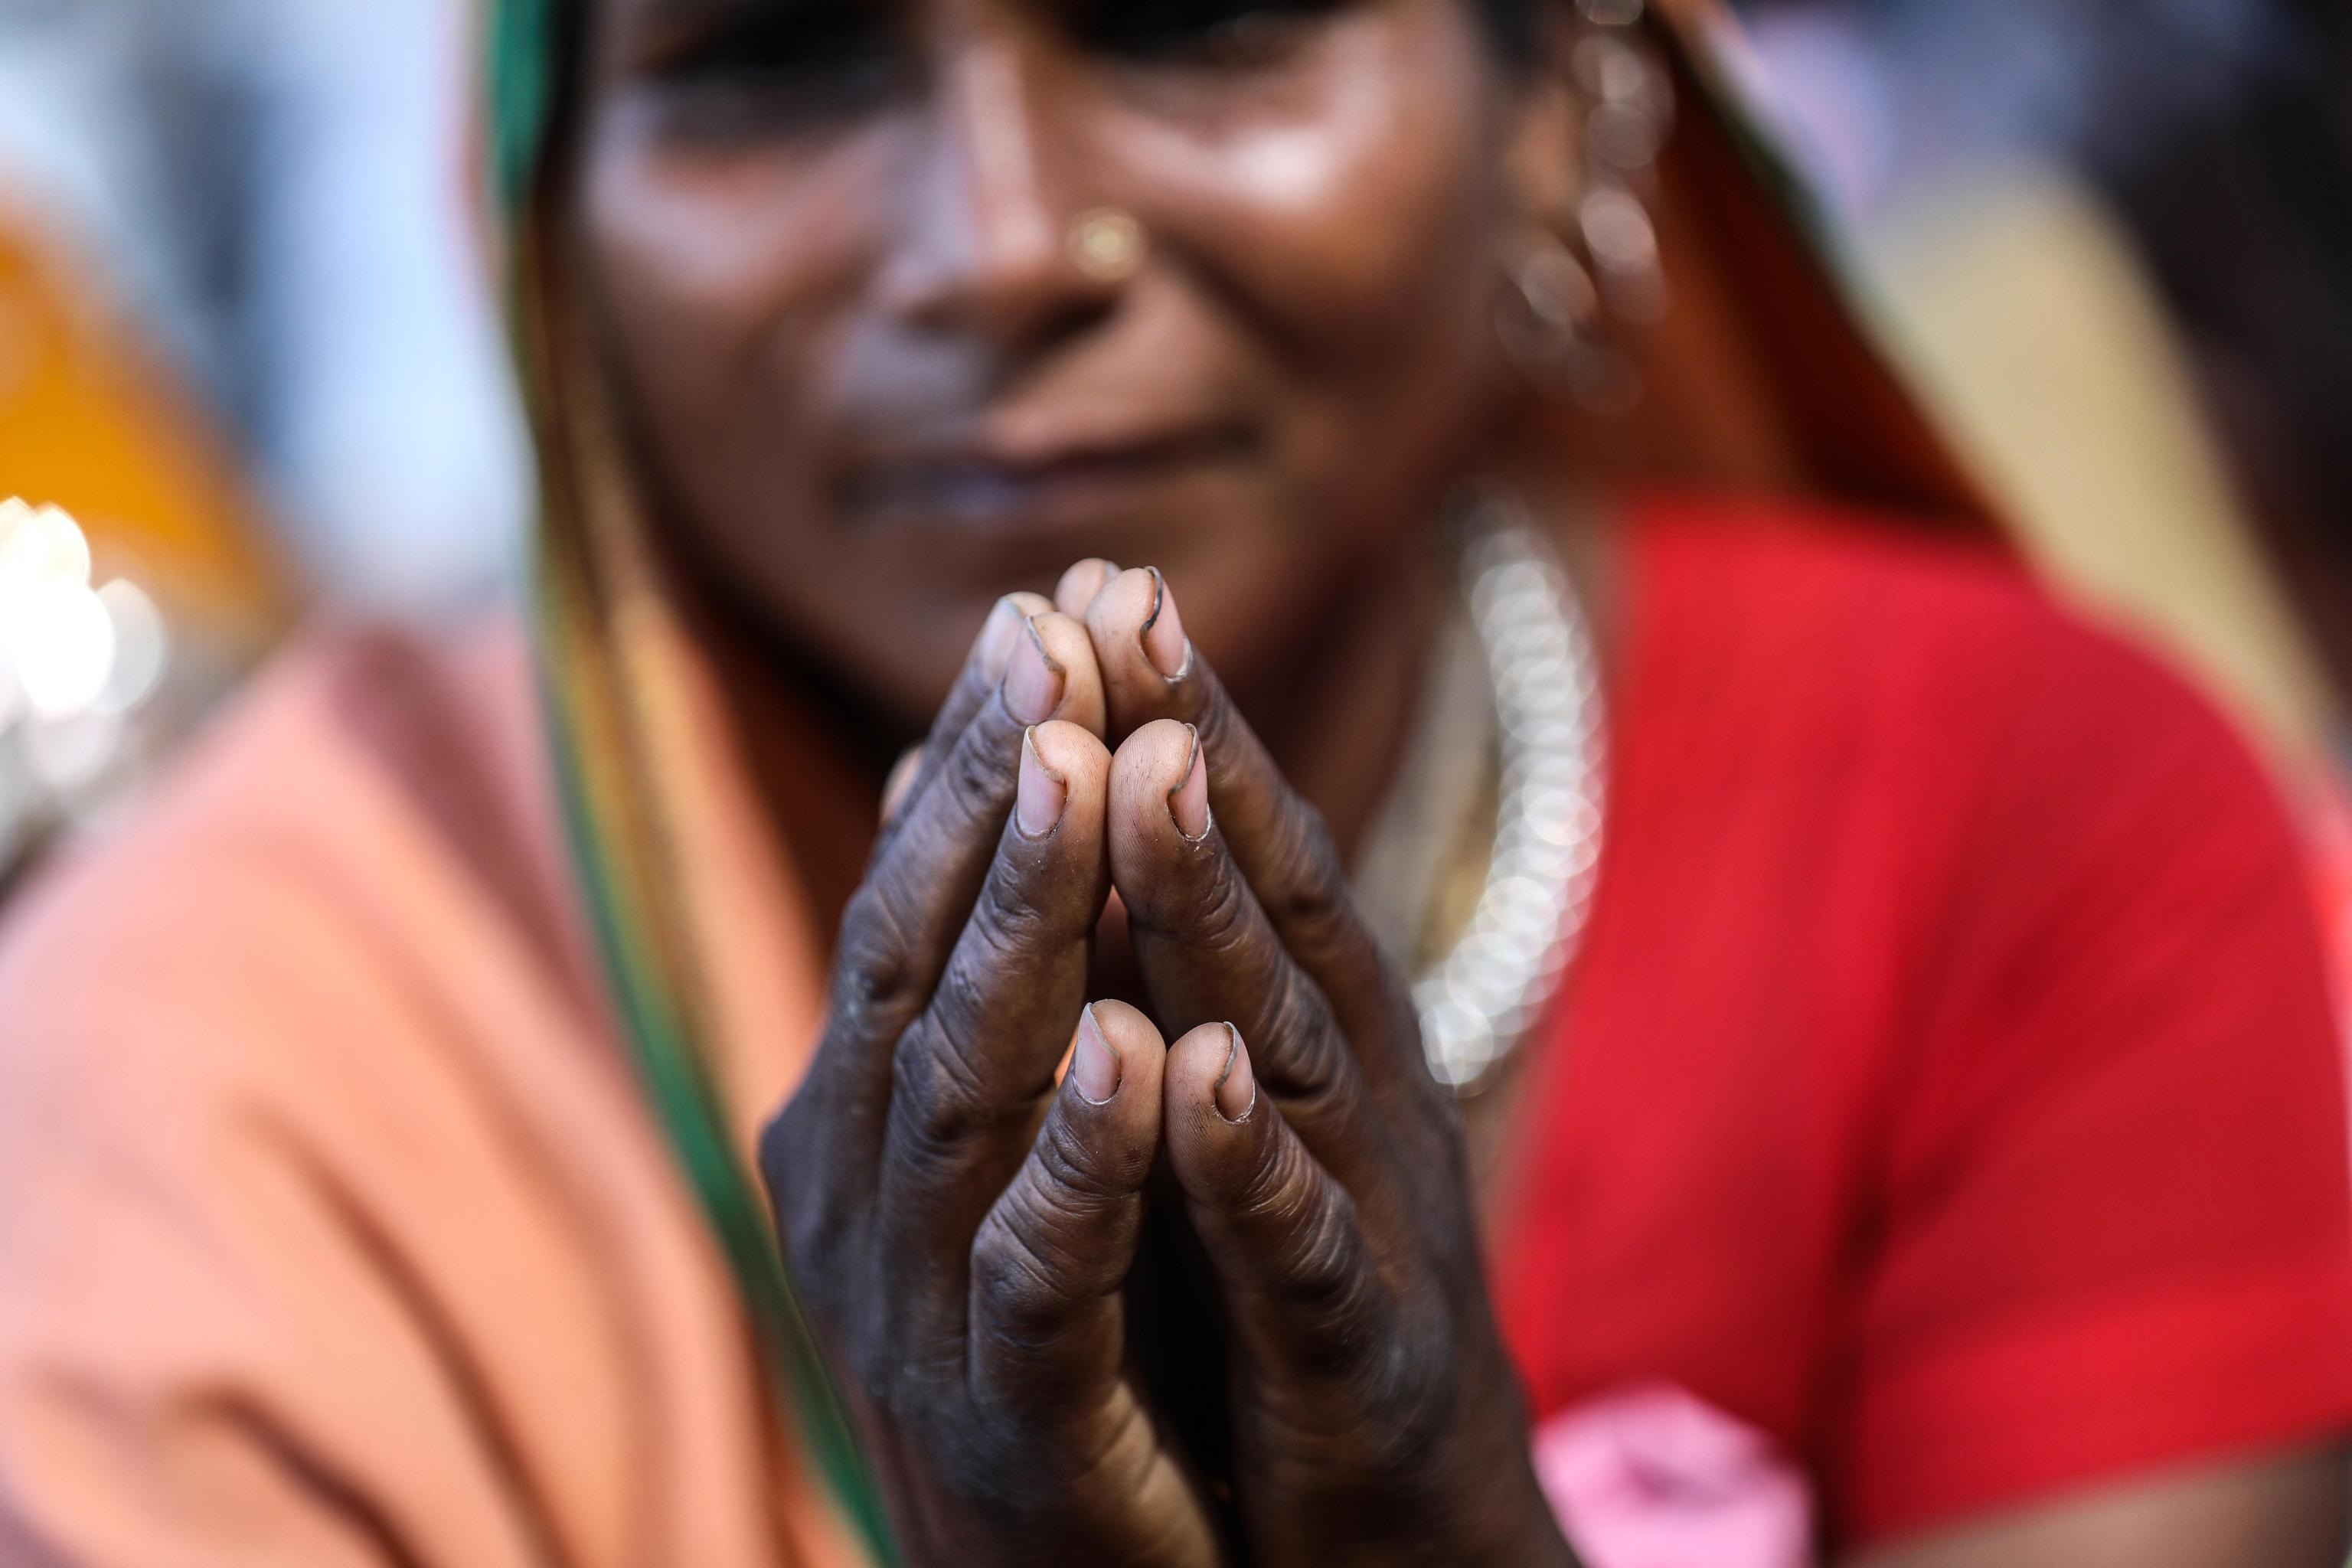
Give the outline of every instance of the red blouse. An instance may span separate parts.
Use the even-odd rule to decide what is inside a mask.
[[[1652,505],[1632,531],[1629,646],[1612,697],[1612,792],[1602,872],[1575,984],[1533,1069],[1525,1144],[1495,1258],[1497,1307],[1540,1415],[1631,1384],[1666,1380],[1776,1436],[1811,1476],[1832,1542],[1847,1548],[2137,1470],[2305,1443],[2352,1428],[2352,1204],[2337,1048],[2299,852],[2262,773],[2219,717],[2147,658],[2066,617],[1992,552],[1712,502]]]

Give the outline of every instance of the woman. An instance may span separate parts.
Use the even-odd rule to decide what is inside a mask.
[[[1769,1494],[1680,1561],[2333,1563],[2352,1388],[2343,1134],[2324,988],[2287,834],[2236,743],[2166,677],[2050,609],[1993,551],[1846,526],[1817,507],[1642,500],[1612,481],[1665,471],[1922,500],[1958,487],[1842,327],[1682,62],[1686,134],[1660,149],[1670,34],[1620,9],[1416,0],[1255,5],[598,0],[505,14],[501,144],[548,490],[545,742],[514,650],[352,641],[293,662],[137,828],[34,900],[5,961],[0,1442],[15,1537],[61,1560],[205,1562],[1570,1561],[1559,1521],[1602,1563],[1650,1550],[1591,1458],[1699,1499]],[[760,1148],[790,1277],[743,1169]]]

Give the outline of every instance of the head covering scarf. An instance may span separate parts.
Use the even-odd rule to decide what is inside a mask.
[[[509,332],[540,469],[539,519],[533,554],[537,644],[545,710],[571,856],[614,1011],[649,1103],[729,1266],[768,1354],[783,1415],[846,1530],[876,1565],[898,1563],[877,1488],[777,1248],[764,1201],[736,1142],[716,1069],[708,1053],[709,980],[698,965],[692,868],[675,827],[692,783],[675,775],[695,751],[679,734],[687,722],[682,634],[663,593],[589,357],[551,260],[543,176],[559,84],[562,0],[493,0],[489,35],[489,174],[507,232]]]
[[[512,344],[541,469],[535,561],[537,639],[549,728],[572,858],[614,1009],[647,1099],[726,1258],[766,1348],[792,1437],[873,1563],[898,1561],[878,1492],[776,1246],[764,1199],[746,1165],[714,1057],[709,932],[697,930],[697,870],[688,831],[698,748],[688,742],[688,637],[667,597],[621,454],[598,365],[570,308],[551,236],[554,190],[548,151],[561,89],[562,28],[574,0],[490,0],[487,168],[505,232]],[[1809,488],[1822,494],[1968,527],[1986,526],[1984,501],[1869,340],[1795,180],[1738,105],[1713,41],[1720,25],[1708,0],[1680,0],[1651,16],[1685,104],[1662,174],[1695,194],[1706,247],[1737,261],[1721,273]]]

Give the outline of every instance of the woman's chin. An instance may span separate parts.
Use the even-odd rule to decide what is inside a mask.
[[[1201,463],[1145,471],[1107,469],[1010,481],[992,476],[878,505],[856,506],[845,510],[845,530],[938,584],[992,597],[1015,589],[1049,591],[1067,565],[1091,556],[1177,572],[1182,562],[1281,527],[1267,484],[1233,464]]]

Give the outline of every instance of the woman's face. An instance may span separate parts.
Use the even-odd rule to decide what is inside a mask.
[[[1182,599],[1188,631],[1237,685],[1265,679],[1298,627],[1384,548],[1420,526],[1503,380],[1489,328],[1508,205],[1502,172],[1517,95],[1468,0],[596,0],[589,33],[575,212],[593,304],[665,516],[741,601],[870,698],[913,720],[940,696],[992,600],[1091,553],[1164,569]],[[1132,268],[1090,267],[1072,235],[1103,208],[1131,216],[1147,246]]]

